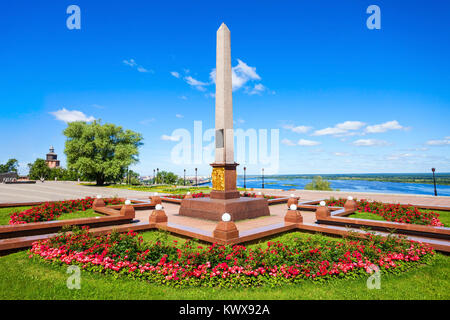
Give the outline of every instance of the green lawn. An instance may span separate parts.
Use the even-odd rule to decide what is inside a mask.
[[[432,211],[439,214],[439,220],[443,223],[445,227],[450,227],[450,212],[448,211],[430,210],[420,210],[423,211],[430,212]]]
[[[382,217],[372,213],[364,212],[357,212],[348,216],[349,218],[366,219],[373,220],[384,221],[386,220]]]
[[[89,209],[85,211],[79,211],[61,215],[60,217],[55,220],[66,220],[70,219],[83,218],[101,216],[101,214],[95,213],[93,209]],[[32,208],[29,206],[27,207],[22,207],[4,208],[0,208],[0,225],[8,225],[10,220],[10,215],[14,212],[26,210]]]
[[[366,212],[358,212],[347,217],[351,218],[366,219],[384,221],[386,220],[382,217],[375,214],[370,213]],[[439,218],[442,223],[443,223],[445,227],[450,227],[450,212],[448,211],[429,210],[425,210],[421,209],[419,210],[425,212],[430,212],[432,211],[439,214]]]
[[[8,225],[10,220],[10,216],[13,212],[22,211],[26,210],[31,208],[31,206],[24,206],[26,207],[22,207],[4,208],[0,208],[0,225]]]
[[[88,209],[85,211],[78,211],[70,213],[64,214],[57,218],[56,220],[65,220],[81,218],[86,218],[90,217],[103,216],[102,214],[97,213],[92,209]]]
[[[366,286],[366,279],[348,280],[337,280],[321,284],[306,281],[298,285],[287,285],[274,288],[266,287],[247,289],[238,288],[234,289],[206,288],[173,288],[125,278],[116,279],[110,275],[97,274],[81,271],[81,290],[70,290],[65,286],[68,276],[66,267],[48,264],[36,259],[29,259],[26,250],[0,258],[0,299],[252,299],[361,299],[450,299],[450,257],[438,254],[430,265],[425,265],[399,275],[381,275],[381,290],[369,290]],[[182,239],[163,232],[154,231],[142,233],[145,240],[165,239],[169,241]],[[271,240],[281,240],[297,236],[305,236],[298,232],[275,237]],[[254,244],[250,246],[259,246]]]

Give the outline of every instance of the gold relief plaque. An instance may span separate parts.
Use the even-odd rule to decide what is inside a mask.
[[[225,189],[225,168],[223,167],[214,167],[212,173],[212,180],[213,190],[224,191]]]

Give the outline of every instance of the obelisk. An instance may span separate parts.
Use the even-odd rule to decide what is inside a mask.
[[[181,201],[179,215],[184,216],[210,220],[221,221],[223,213],[229,213],[233,221],[248,219],[264,216],[269,216],[270,213],[267,200],[263,198],[241,197],[236,187],[236,182],[237,176],[236,167],[238,164],[234,162],[234,144],[233,121],[232,90],[232,73],[231,62],[230,31],[226,25],[222,24],[217,32],[216,77],[215,118],[215,162],[210,165],[213,167],[212,174],[212,190],[209,197],[191,198],[185,198]]]
[[[211,198],[216,199],[226,199],[239,198],[239,193],[236,188],[236,168],[237,164],[234,161],[234,144],[233,121],[232,88],[231,46],[230,41],[230,30],[223,22],[217,32],[216,57],[216,84],[215,107],[215,161],[211,166],[213,167],[212,178],[213,191],[211,193]]]

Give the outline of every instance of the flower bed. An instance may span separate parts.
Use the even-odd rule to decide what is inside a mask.
[[[338,278],[367,277],[374,271],[398,273],[418,265],[429,262],[434,253],[431,248],[417,242],[409,241],[402,237],[392,236],[384,239],[369,233],[366,240],[343,239],[339,240],[330,240],[320,235],[292,239],[284,242],[269,242],[264,246],[254,249],[240,245],[224,246],[215,244],[203,247],[188,241],[181,245],[177,243],[144,242],[142,237],[131,231],[126,234],[113,233],[101,236],[92,236],[86,228],[70,233],[61,233],[55,238],[33,243],[29,257],[60,265],[77,265],[88,271],[119,275],[177,287],[186,286],[233,287],[240,286],[249,287],[263,285],[275,286],[284,283],[293,283],[305,280],[323,281]]]
[[[192,197],[195,198],[209,197],[210,195],[206,193],[200,192],[198,193],[194,193],[193,192]],[[183,198],[187,195],[185,194],[182,194],[178,195],[171,195],[163,196],[167,198],[180,199],[185,199]]]
[[[47,202],[42,204],[20,212],[14,212],[10,217],[9,224],[13,225],[18,224],[23,224],[33,222],[41,222],[54,220],[63,214],[79,211],[85,211],[91,208],[94,200],[94,198],[87,197],[86,199],[69,200],[51,203]],[[112,198],[114,199],[104,199],[105,204],[110,205],[115,205],[121,203],[120,199]]]
[[[379,216],[388,221],[423,225],[438,226],[444,226],[439,219],[439,214],[434,212],[421,211],[412,205],[390,204],[385,204],[381,202],[370,202],[364,199],[358,200],[355,199],[357,203],[358,207],[357,211],[371,213]],[[347,199],[330,199],[326,201],[327,206],[336,206],[343,207]]]

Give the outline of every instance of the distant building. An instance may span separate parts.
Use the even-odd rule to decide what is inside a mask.
[[[57,155],[54,151],[53,145],[52,147],[51,145],[49,152],[46,156],[46,162],[50,169],[51,168],[55,168],[60,167],[60,162],[61,161],[57,160]]]

